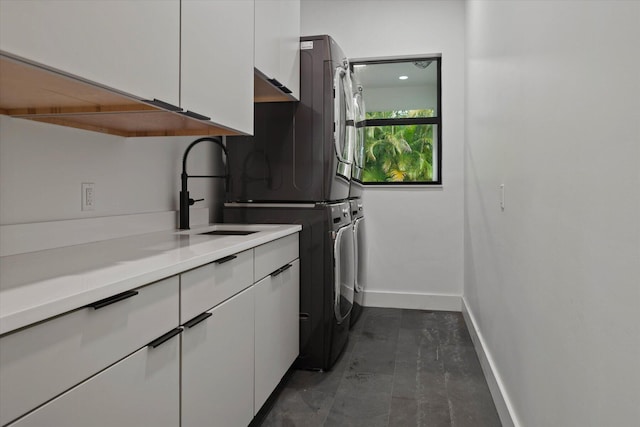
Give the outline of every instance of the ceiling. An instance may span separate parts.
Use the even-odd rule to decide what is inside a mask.
[[[355,64],[354,69],[354,73],[357,79],[363,87],[367,89],[383,87],[396,87],[400,88],[404,86],[427,86],[435,85],[437,81],[437,68],[435,60],[424,69],[414,65],[415,60],[411,60],[407,62]],[[400,81],[399,76],[407,76],[408,78]],[[419,61],[419,63],[425,65],[429,61]]]

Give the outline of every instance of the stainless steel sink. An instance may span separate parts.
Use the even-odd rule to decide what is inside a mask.
[[[197,234],[204,235],[208,235],[229,236],[243,236],[255,233],[258,231],[236,230],[215,230],[213,231],[212,231],[200,233]]]

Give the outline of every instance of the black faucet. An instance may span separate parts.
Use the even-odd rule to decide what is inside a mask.
[[[225,179],[225,193],[228,189],[229,180],[228,159],[228,153],[226,148],[223,144],[221,138],[217,137],[204,137],[196,140],[188,146],[184,153],[182,163],[181,184],[179,214],[179,228],[185,230],[189,229],[189,206],[193,205],[195,202],[205,200],[203,199],[190,199],[187,184],[189,178],[221,178]],[[210,141],[215,143],[220,146],[225,156],[225,175],[193,175],[189,176],[186,171],[187,155],[194,146],[203,141]]]

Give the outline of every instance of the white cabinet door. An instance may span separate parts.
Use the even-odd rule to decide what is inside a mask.
[[[278,384],[299,353],[299,259],[288,264],[289,267],[282,271],[266,277],[255,285],[255,384],[254,413],[258,411]]]
[[[254,345],[254,293],[253,286],[200,316],[195,318],[193,324],[185,323],[182,341],[182,427],[198,427],[211,425],[222,426],[247,426],[253,418]]]
[[[253,134],[253,78],[254,0],[182,0],[181,55],[181,99],[180,106],[185,109],[210,118],[212,122],[248,134]]]
[[[134,426],[173,427],[179,426],[179,339],[174,337],[155,348],[145,347],[48,403],[11,425],[13,427],[89,426],[94,427]]]
[[[280,74],[284,85],[292,91],[291,95],[296,99],[299,99],[300,71],[300,0],[282,0],[283,4],[281,11],[282,20],[280,50]]]
[[[280,73],[280,48],[281,0],[256,0],[255,5],[255,67],[269,78],[278,78]]]
[[[157,99],[177,105],[179,101],[179,76],[180,0],[147,0],[123,1],[85,0],[81,1],[63,0],[0,1],[0,3],[0,48],[7,52],[144,99]]]
[[[291,94],[295,99],[299,99],[299,82],[300,58],[299,49],[300,27],[300,0],[256,0],[255,5],[255,67],[270,79],[275,79],[284,86],[291,90]]]
[[[179,278],[175,276],[138,289],[120,294],[96,304],[67,313],[0,337],[0,425],[4,425],[76,385],[133,352],[165,332],[178,325],[179,297]]]

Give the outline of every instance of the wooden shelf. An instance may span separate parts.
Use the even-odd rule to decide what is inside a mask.
[[[239,133],[218,127],[174,113],[158,110],[152,111],[142,111],[88,114],[77,114],[67,115],[63,114],[28,116],[15,116],[42,122],[127,137],[163,136],[237,135]]]
[[[142,136],[239,135],[239,132],[220,126],[208,121],[191,118],[177,112],[163,109],[122,93],[34,64],[0,53],[0,114],[126,137]]]

